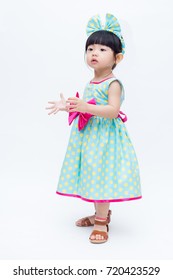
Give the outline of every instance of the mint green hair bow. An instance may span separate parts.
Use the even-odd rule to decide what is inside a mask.
[[[97,31],[103,30],[112,32],[113,33],[120,39],[122,46],[122,54],[126,53],[125,52],[125,45],[124,40],[121,34],[121,28],[118,21],[116,17],[111,14],[106,14],[106,21],[105,26],[102,25],[101,20],[99,15],[97,15],[91,18],[88,23],[87,26],[86,32],[89,37],[92,33],[93,33]]]

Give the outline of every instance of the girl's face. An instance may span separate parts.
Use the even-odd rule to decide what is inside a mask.
[[[88,46],[86,54],[86,60],[88,65],[95,70],[103,70],[110,69],[110,71],[115,63],[115,56],[113,51],[110,47],[103,45],[98,44],[94,44]]]

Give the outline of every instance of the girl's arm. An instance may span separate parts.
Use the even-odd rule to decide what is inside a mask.
[[[86,112],[92,114],[96,116],[107,118],[117,118],[120,108],[120,104],[121,88],[119,82],[115,81],[116,82],[112,82],[109,88],[108,93],[108,105],[93,105],[86,102],[82,100],[75,97],[74,98],[70,98],[67,100],[71,101],[70,100],[75,104],[69,106],[69,112],[76,112],[74,111],[82,112]]]

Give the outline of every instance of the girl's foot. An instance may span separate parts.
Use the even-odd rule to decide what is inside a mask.
[[[82,218],[77,221],[76,220],[76,224],[75,222],[76,226],[83,227],[87,227],[92,226],[94,225],[95,215],[94,213],[94,215]],[[110,223],[110,217],[112,213],[110,209],[108,212],[107,220],[107,224]]]
[[[99,220],[95,219],[94,225],[94,229],[91,234],[89,239],[91,243],[98,244],[106,242],[108,239],[108,231],[109,229],[107,223],[107,219],[103,220]]]

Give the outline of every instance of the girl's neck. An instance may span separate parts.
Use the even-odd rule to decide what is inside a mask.
[[[112,70],[110,71],[111,70],[102,72],[95,71],[94,75],[95,74],[93,79],[91,80],[97,82],[98,81],[112,77],[114,77],[113,72],[112,74]]]

